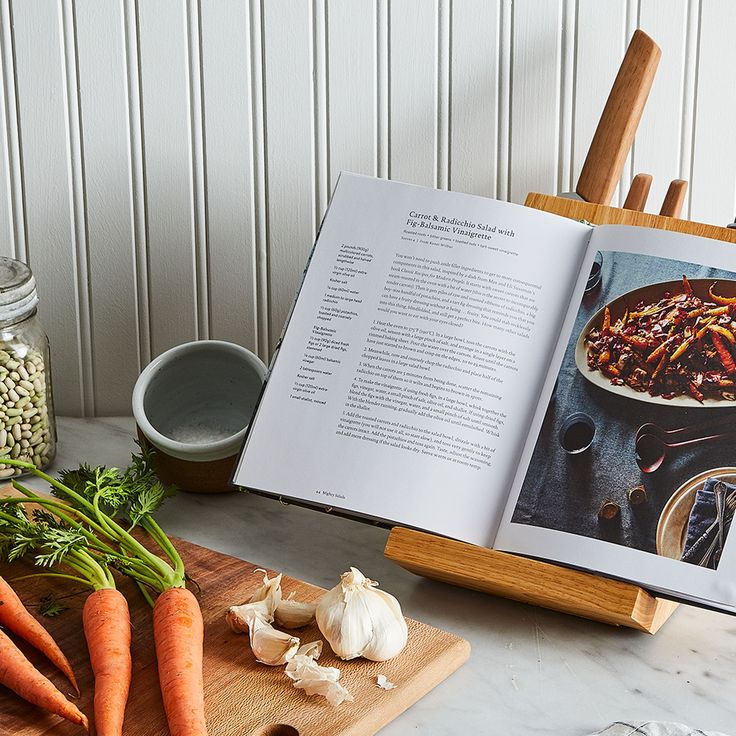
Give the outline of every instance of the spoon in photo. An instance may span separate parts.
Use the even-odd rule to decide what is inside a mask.
[[[674,442],[668,442],[658,435],[652,434],[644,434],[638,437],[635,443],[635,453],[637,465],[643,473],[652,473],[659,469],[672,449],[689,446],[722,438],[736,436],[736,431],[730,431],[692,438]]]
[[[692,433],[695,436],[702,431],[724,427],[733,427],[736,432],[736,413],[729,411],[725,416],[721,416],[703,422],[669,430],[665,429],[654,423],[649,422],[641,425],[638,429],[635,435],[635,442],[643,435],[648,434],[657,435],[665,441],[670,438],[679,440],[684,438]]]

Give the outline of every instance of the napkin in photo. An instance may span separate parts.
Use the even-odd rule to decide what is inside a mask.
[[[688,520],[687,535],[682,557],[682,561],[697,564],[714,539],[718,534],[718,526],[713,524],[716,520],[716,513],[715,496],[713,490],[718,478],[708,478],[702,488],[698,489],[695,500]],[[728,532],[733,513],[726,508],[725,515],[725,531]],[[725,499],[736,491],[736,486],[724,482],[726,489]],[[712,557],[707,567],[715,568],[714,558]]]

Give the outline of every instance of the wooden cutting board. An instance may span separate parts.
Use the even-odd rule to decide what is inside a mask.
[[[320,696],[309,697],[294,688],[281,667],[269,667],[256,662],[250,650],[247,635],[231,633],[223,618],[228,606],[244,602],[261,583],[262,574],[254,572],[258,566],[181,540],[174,540],[198,589],[205,624],[204,667],[206,713],[210,736],[363,736],[375,733],[458,668],[469,656],[470,646],[464,639],[409,619],[409,641],[403,653],[393,661],[374,663],[363,660],[341,662],[326,645],[319,664],[341,668],[341,681],[356,698],[333,708]],[[164,736],[168,733],[159,690],[149,609],[136,587],[125,579],[120,586],[130,602],[132,625],[133,678],[124,731],[126,736]],[[81,622],[81,610],[86,593],[63,599],[70,608],[54,618],[41,619],[73,664],[82,692],[78,705],[92,719],[93,682]],[[81,729],[25,703],[7,689],[0,687],[0,733],[21,736],[65,736],[81,733]],[[11,582],[28,569],[19,563],[0,565],[0,575],[12,583],[25,604],[37,604],[49,591],[60,597],[70,593],[70,584],[44,579]],[[324,590],[299,580],[283,577],[282,586],[285,596],[294,591],[296,599],[316,601]],[[41,656],[22,644],[22,648],[35,665],[67,695],[72,695],[68,682]],[[321,638],[315,624],[294,632],[305,643]],[[383,674],[398,687],[389,691],[376,687],[376,675]]]

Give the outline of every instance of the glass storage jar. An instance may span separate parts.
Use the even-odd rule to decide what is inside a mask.
[[[46,468],[54,458],[56,447],[56,431],[51,382],[49,341],[37,315],[38,298],[35,280],[29,267],[22,262],[0,256],[0,479],[21,475],[24,471],[2,462],[4,456],[33,463],[40,468]]]

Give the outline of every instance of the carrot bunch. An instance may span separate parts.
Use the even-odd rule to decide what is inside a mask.
[[[206,736],[202,674],[203,622],[197,599],[187,588],[184,564],[176,549],[151,515],[170,493],[155,479],[149,456],[134,456],[133,465],[121,475],[115,468],[92,468],[83,465],[77,471],[65,471],[57,481],[28,463],[4,459],[9,463],[23,468],[49,483],[58,500],[36,495],[16,481],[12,484],[24,496],[0,500],[0,507],[31,503],[40,505],[47,516],[34,523],[51,525],[50,517],[61,527],[52,533],[61,541],[48,547],[49,538],[43,539],[42,552],[35,560],[40,564],[64,564],[72,569],[73,574],[63,576],[91,585],[94,591],[85,604],[83,619],[95,680],[95,720],[98,736],[120,736],[131,673],[129,648],[130,623],[126,601],[116,589],[110,568],[116,569],[134,579],[153,609],[153,631],[163,701],[171,736]],[[141,527],[156,545],[160,554],[152,552],[130,533],[133,527]],[[66,545],[60,538],[68,534]]]
[[[85,728],[88,726],[86,717],[44,676],[36,669],[6,634],[0,631],[0,683],[30,702]],[[79,690],[75,677],[69,662],[49,633],[41,625],[27,610],[11,587],[0,576],[0,624],[26,641],[44,654],[70,681],[78,694]]]

